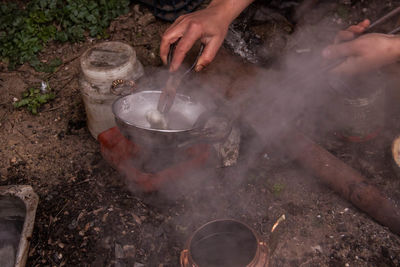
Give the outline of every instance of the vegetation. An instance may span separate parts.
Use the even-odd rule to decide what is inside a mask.
[[[72,42],[82,41],[87,36],[101,38],[107,36],[106,30],[112,20],[120,15],[128,12],[129,0],[31,0],[24,6],[20,6],[14,1],[2,1],[0,4],[0,60],[8,64],[10,70],[15,69],[18,65],[28,62],[37,70],[49,72],[53,70],[59,61],[48,64],[40,63],[37,57],[37,53],[40,52],[49,41]]]
[[[275,196],[279,196],[285,189],[285,184],[279,183],[275,183],[274,185],[273,183],[272,190],[272,191]]]
[[[21,100],[14,103],[14,107],[17,108],[26,107],[31,113],[35,115],[38,114],[39,108],[44,104],[55,98],[55,93],[51,92],[51,88],[49,87],[48,83],[46,83],[42,86],[42,90],[38,88],[30,88],[25,92],[23,93],[22,98]]]

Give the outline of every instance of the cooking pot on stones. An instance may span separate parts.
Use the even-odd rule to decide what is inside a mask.
[[[139,91],[121,97],[115,100],[112,106],[112,110],[119,130],[129,139],[141,146],[148,148],[166,149],[183,147],[189,144],[204,142],[216,142],[221,140],[228,136],[232,127],[228,116],[218,111],[213,111],[207,110],[206,106],[186,95],[181,94],[177,94],[172,107],[167,116],[168,124],[168,129],[158,129],[152,128],[146,117],[146,113],[150,110],[156,110],[161,91]]]

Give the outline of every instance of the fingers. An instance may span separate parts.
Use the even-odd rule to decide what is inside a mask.
[[[211,63],[223,42],[224,38],[213,38],[207,43],[202,54],[198,60],[195,70],[196,72],[200,71],[209,64]]]
[[[369,27],[371,23],[369,19],[366,19],[357,25],[364,27],[364,30]]]
[[[334,59],[344,57],[352,56],[358,53],[357,52],[354,42],[346,42],[348,43],[343,43],[329,46],[325,48],[322,52],[323,57],[327,59]]]
[[[168,54],[170,47],[170,45],[177,41],[184,33],[186,28],[185,24],[181,24],[180,22],[181,22],[189,15],[182,15],[177,18],[174,22],[163,34],[160,46],[160,56],[164,64],[167,64],[167,60]]]
[[[360,25],[360,24],[358,25],[353,25],[348,28],[347,31],[349,31],[356,34],[360,34],[364,32],[366,28],[366,27]]]
[[[374,69],[374,66],[373,66],[367,62],[366,61],[366,60],[361,57],[351,57],[347,59],[342,63],[342,64],[332,70],[333,73],[351,75],[368,71]]]
[[[354,39],[356,35],[362,34],[368,27],[370,25],[370,21],[367,19],[363,21],[356,25],[353,25],[349,27],[345,30],[344,31],[340,31],[336,36],[334,40],[335,45],[336,44],[344,41],[348,41]]]
[[[342,31],[339,31],[334,40],[334,44],[338,44],[338,43],[346,41],[350,41],[350,40],[354,39],[355,35],[354,33],[346,30]]]
[[[347,28],[346,30],[352,32],[356,34],[360,34],[364,32],[369,26],[370,24],[370,20],[366,19],[365,20],[361,22],[356,25],[353,25]]]
[[[167,29],[162,38],[160,46],[160,56],[164,64],[167,64],[167,60],[168,54],[170,47],[170,45],[177,41],[179,38],[183,36],[184,32],[184,27],[180,26],[182,27],[177,26],[173,27],[171,25],[171,27]]]
[[[191,23],[187,29],[188,30],[184,33],[176,47],[175,50],[170,67],[170,71],[173,72],[177,70],[181,64],[186,54],[191,48],[196,41],[200,38],[202,33],[201,31],[201,27],[199,24],[195,23]]]

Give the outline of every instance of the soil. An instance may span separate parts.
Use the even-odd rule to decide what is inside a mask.
[[[30,184],[40,197],[35,226],[31,241],[27,266],[179,266],[179,256],[191,234],[200,226],[214,219],[231,218],[246,222],[268,244],[273,252],[270,257],[271,266],[400,266],[400,237],[378,223],[335,193],[300,167],[274,150],[255,155],[245,149],[258,140],[250,135],[243,137],[238,165],[227,168],[216,168],[215,162],[181,180],[168,185],[153,193],[144,193],[127,185],[122,176],[102,158],[98,142],[91,136],[86,126],[86,117],[78,83],[79,70],[79,56],[92,45],[103,40],[88,39],[80,44],[50,44],[40,56],[43,61],[59,56],[65,62],[54,74],[44,75],[25,65],[14,71],[8,71],[5,65],[0,65],[0,157],[0,185]],[[400,176],[392,163],[389,149],[391,141],[400,131],[398,113],[391,112],[385,128],[372,142],[350,143],[335,137],[329,127],[310,133],[312,138],[362,174],[385,195],[400,204]],[[162,69],[158,53],[161,35],[170,24],[153,17],[146,8],[132,5],[131,12],[115,20],[110,27],[110,39],[126,42],[133,46],[149,77]],[[307,40],[312,47],[312,41],[329,43],[334,32],[366,17],[374,19],[398,5],[398,1],[321,1],[322,8],[334,18],[316,12],[320,6],[308,12],[303,22],[312,32],[314,23],[325,19],[332,27],[332,31],[327,33],[315,32],[315,40]],[[222,49],[215,62],[204,75],[217,86],[223,84],[227,87],[236,84],[240,93],[246,81],[240,74],[252,72],[248,65]],[[46,78],[56,93],[56,100],[44,105],[36,117],[23,109],[14,109],[13,104],[29,86],[36,85]],[[264,24],[255,25],[252,29],[256,32],[270,31],[280,25],[280,21],[267,20]],[[271,235],[271,228],[283,213],[286,218]],[[287,42],[287,51],[307,47]],[[271,38],[272,32],[259,36],[282,42],[282,38]],[[290,34],[286,20],[282,30],[275,32]],[[394,107],[398,99],[394,87],[391,100]],[[225,94],[230,97],[236,93],[233,87]],[[280,55],[282,51],[271,50],[270,55]],[[271,49],[283,48],[272,44]],[[274,12],[281,12],[275,7]]]

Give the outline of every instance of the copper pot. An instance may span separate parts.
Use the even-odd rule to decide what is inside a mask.
[[[201,267],[205,266],[210,267],[222,267],[226,266],[233,267],[268,267],[269,250],[265,242],[262,241],[255,231],[245,224],[239,221],[230,219],[223,219],[209,222],[198,229],[192,234],[180,256],[181,267]]]

